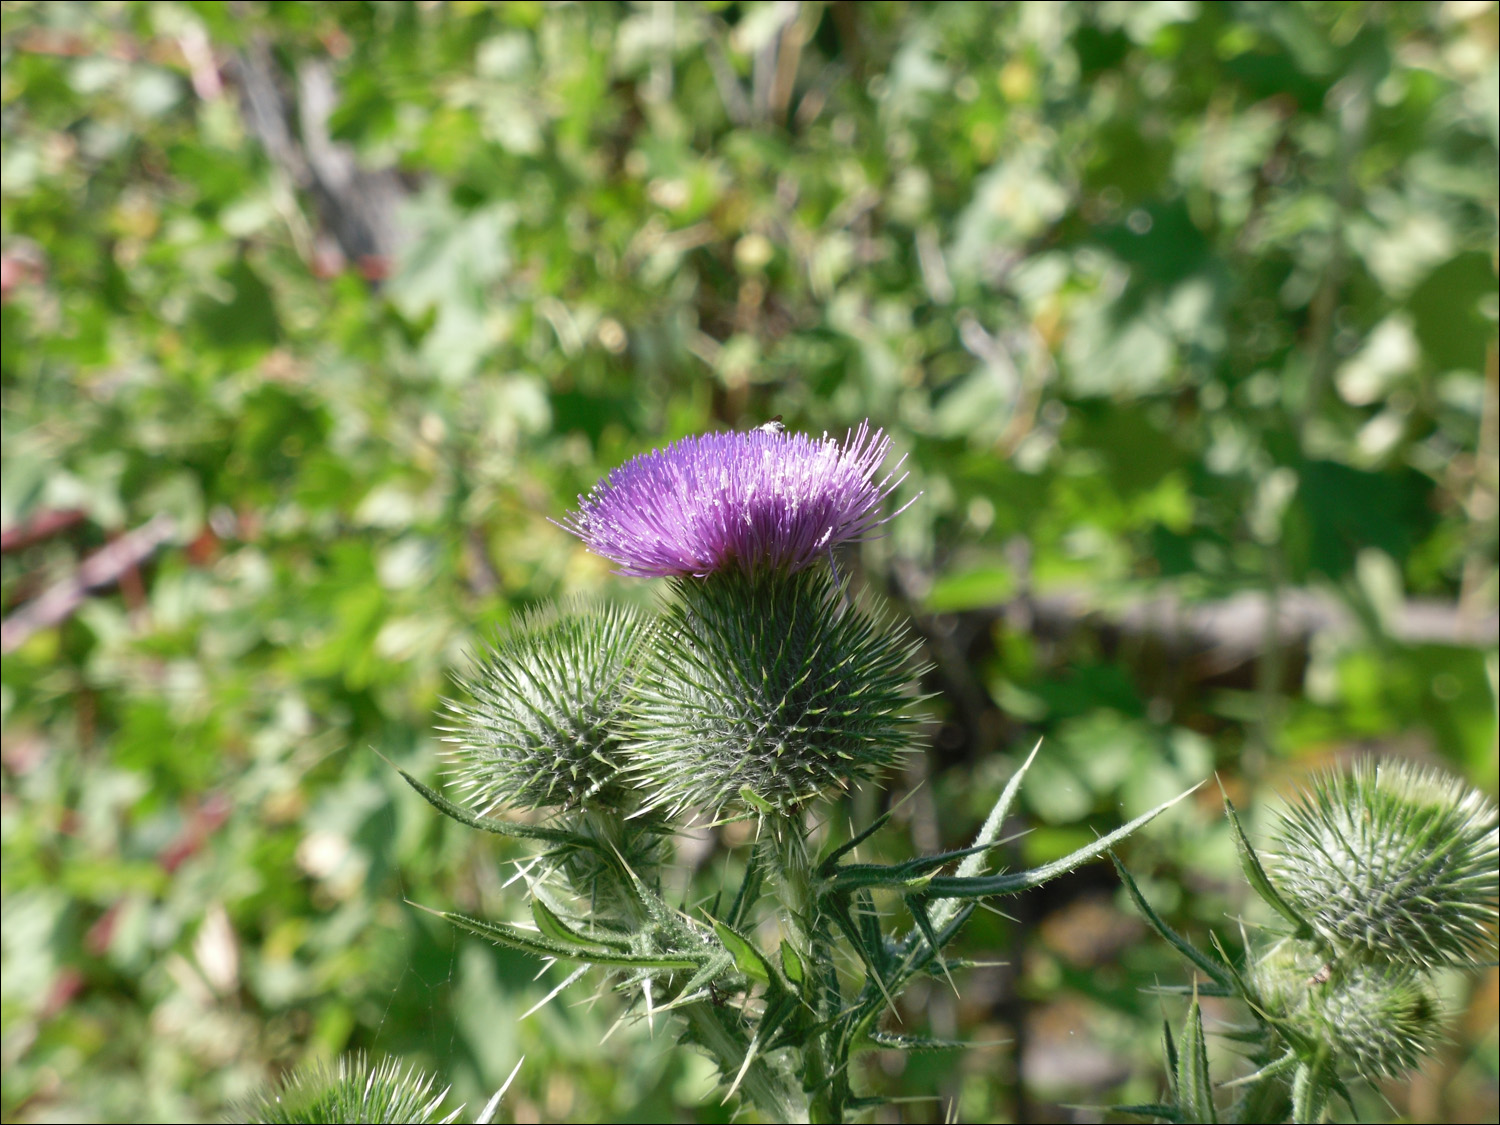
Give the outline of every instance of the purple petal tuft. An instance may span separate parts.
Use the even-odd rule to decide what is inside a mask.
[[[749,573],[764,568],[797,572],[840,543],[862,539],[894,516],[882,517],[881,504],[906,477],[898,465],[877,482],[875,476],[890,449],[890,438],[864,422],[842,441],[761,430],[707,434],[688,438],[627,461],[579,499],[579,511],[566,516],[560,525],[583,540],[588,549],[619,564],[619,573],[641,577],[703,576],[734,565]]]

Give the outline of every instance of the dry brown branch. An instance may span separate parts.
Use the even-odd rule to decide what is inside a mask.
[[[0,624],[0,651],[7,654],[16,650],[36,633],[67,620],[82,604],[90,592],[113,585],[148,559],[176,534],[175,519],[163,513],[88,556],[73,573],[18,609]]]
[[[1228,669],[1258,657],[1264,646],[1272,601],[1263,591],[1245,591],[1220,601],[1192,603],[1167,595],[1110,608],[1101,606],[1084,591],[1064,591],[1028,597],[1024,607],[1038,632],[1057,635],[1081,627],[1112,629],[1126,636],[1156,639],[1185,654],[1202,654],[1210,665]],[[1379,625],[1389,638],[1408,644],[1432,643],[1484,648],[1496,644],[1497,614],[1466,615],[1458,605],[1431,599],[1414,599],[1399,604]],[[1351,635],[1362,626],[1352,608],[1330,593],[1305,589],[1281,590],[1276,600],[1277,634],[1288,646],[1303,646],[1316,634]],[[1009,606],[984,611],[994,618],[1008,615]]]

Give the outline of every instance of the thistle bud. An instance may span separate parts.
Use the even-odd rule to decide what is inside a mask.
[[[1339,966],[1321,962],[1315,950],[1305,943],[1286,941],[1273,948],[1256,964],[1252,976],[1271,1023],[1284,1029],[1289,1039],[1305,1051],[1329,1050],[1337,1064],[1367,1078],[1396,1077],[1414,1068],[1439,1040],[1442,1008],[1420,972],[1406,966],[1350,963]]]
[[[1496,808],[1475,791],[1439,773],[1400,762],[1375,764],[1365,761],[1350,770],[1317,778],[1303,801],[1282,813],[1275,835],[1272,872],[1277,888],[1328,947],[1340,954],[1423,967],[1466,964],[1491,954],[1497,903],[1497,821]]]
[[[584,606],[526,612],[481,658],[462,682],[473,702],[447,704],[457,726],[447,728],[457,787],[482,814],[507,806],[525,809],[619,804],[625,795],[618,785],[622,760],[620,741],[621,709],[634,656],[650,629],[635,610],[619,607]]]
[[[276,1087],[239,1106],[228,1119],[258,1125],[325,1125],[329,1123],[409,1123],[413,1125],[438,1125],[456,1120],[457,1113],[440,1114],[448,1092],[446,1088],[434,1092],[435,1078],[390,1058],[374,1065],[361,1054],[339,1058],[334,1065],[323,1064],[299,1070]]]
[[[636,686],[630,737],[633,773],[654,804],[677,810],[694,807],[715,811],[744,799],[751,807],[789,809],[827,790],[844,787],[892,763],[905,746],[913,725],[907,690],[915,648],[902,632],[846,604],[827,570],[742,572],[732,568],[703,580],[679,579]]]

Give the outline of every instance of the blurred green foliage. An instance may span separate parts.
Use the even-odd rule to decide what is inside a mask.
[[[380,758],[435,776],[434,709],[454,667],[517,607],[588,587],[646,600],[548,521],[622,458],[687,433],[782,415],[797,429],[840,431],[867,416],[896,434],[922,499],[858,561],[920,617],[937,665],[934,744],[892,788],[931,778],[901,809],[916,847],[963,842],[1035,737],[1048,739],[1031,780],[1025,858],[1049,857],[1217,770],[1241,807],[1354,749],[1434,760],[1495,792],[1497,11],[1494,3],[637,4],[4,2],[0,50],[4,275],[1,523],[8,532],[74,509],[83,521],[3,555],[7,619],[116,536],[165,511],[178,521],[173,544],[4,657],[2,1111],[7,1120],[200,1119],[301,1058],[360,1047],[439,1069],[474,1106],[528,1055],[507,1103],[517,1119],[726,1120],[701,1065],[634,1023],[601,1042],[615,1009],[559,1003],[516,1021],[556,981],[524,957],[460,939],[412,903],[506,917],[506,851],[436,817]],[[1015,919],[975,925],[973,955],[1014,962],[908,1004],[910,1025],[985,1039],[1026,1033],[1021,1046],[874,1063],[862,1080],[883,1091],[953,1098],[964,1121],[1053,1115],[1059,1102],[1152,1101],[1159,999],[1142,990],[1179,972],[1128,917],[1106,870]],[[1129,861],[1173,923],[1200,934],[1242,906],[1213,798],[1137,842]],[[1183,608],[1296,593],[1339,607],[1347,624],[1300,640],[1273,628],[1189,655],[1128,627],[1129,608],[1170,596]],[[1396,1101],[1418,1120],[1494,1116],[1496,977],[1456,988],[1455,1045]],[[366,170],[341,210],[257,125],[246,76],[258,67],[285,99],[287,135]],[[395,215],[367,258],[338,222],[383,190]],[[1028,607],[1049,594],[1082,596],[1091,615],[1050,629]],[[944,1116],[935,1103],[899,1107],[907,1119]],[[320,80],[337,100],[318,117]]]

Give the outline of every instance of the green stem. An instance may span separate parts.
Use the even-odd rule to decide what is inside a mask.
[[[778,913],[788,940],[806,967],[805,999],[812,1009],[815,1021],[825,1029],[810,1035],[802,1047],[802,1086],[809,1099],[808,1110],[810,1122],[843,1122],[843,1109],[850,1096],[846,1067],[841,1065],[830,1027],[842,1001],[832,955],[831,936],[819,909],[814,868],[800,821],[792,815],[770,822],[769,867],[780,892]]]
[[[1296,1071],[1292,1086],[1292,1117],[1296,1125],[1316,1125],[1323,1120],[1329,1099],[1331,1070],[1322,1051],[1313,1063],[1304,1062]]]
[[[727,1083],[740,1074],[739,1089],[771,1120],[792,1123],[810,1122],[809,1113],[801,1090],[762,1055],[744,1064],[751,1045],[737,1009],[701,1000],[678,1009],[690,1028],[690,1036],[713,1057]],[[612,863],[600,869],[605,877],[591,888],[591,898],[597,900],[601,892],[608,896],[610,907],[623,915],[638,930],[651,922],[651,912],[626,873]],[[624,862],[633,848],[631,826],[616,812],[590,812],[585,816],[590,837],[601,842]]]
[[[712,1055],[722,1074],[732,1076],[739,1072],[749,1047],[733,1009],[720,1007],[708,1002],[696,1002],[679,1009],[690,1028],[694,1040]],[[780,1080],[763,1058],[758,1058],[746,1069],[740,1088],[770,1120],[791,1123],[809,1122],[810,1117],[799,1091],[789,1090],[789,1083]]]
[[[1287,1120],[1292,1111],[1289,1083],[1284,1071],[1266,1074],[1251,1083],[1234,1105],[1231,1111],[1229,1120],[1237,1125],[1249,1125],[1261,1122]]]

